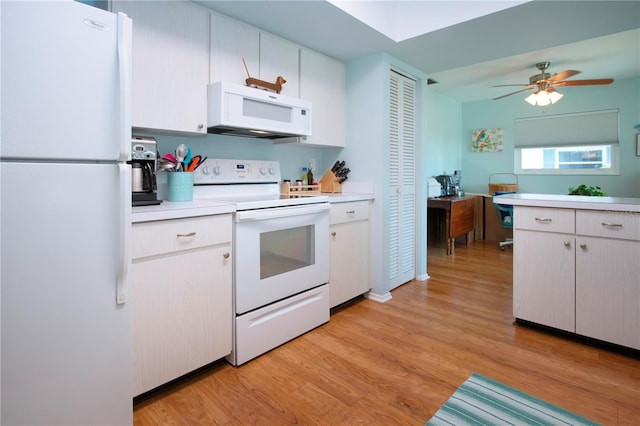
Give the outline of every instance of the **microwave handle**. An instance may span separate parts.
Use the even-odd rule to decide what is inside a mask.
[[[319,203],[309,205],[284,207],[243,211],[236,212],[235,222],[255,221],[274,219],[278,218],[296,216],[319,213],[330,210],[330,203]]]

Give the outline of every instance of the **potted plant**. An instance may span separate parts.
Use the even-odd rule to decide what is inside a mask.
[[[569,190],[569,195],[595,196],[606,196],[607,194],[603,192],[599,186],[589,186],[582,184],[576,187],[571,187],[567,190]]]

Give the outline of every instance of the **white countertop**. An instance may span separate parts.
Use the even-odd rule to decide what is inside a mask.
[[[230,213],[235,212],[235,204],[201,200],[196,200],[185,202],[172,202],[164,200],[160,205],[132,207],[132,223],[160,220],[174,219]]]
[[[359,201],[374,200],[374,194],[370,193],[342,193],[322,193],[323,196],[329,196],[329,203],[337,203],[346,202]]]
[[[609,210],[635,212],[640,212],[640,198],[607,197],[593,196],[584,196],[545,194],[518,193],[494,196],[494,200],[500,204],[520,206],[528,206],[577,209],[594,210]]]
[[[176,202],[164,201],[158,205],[132,207],[132,223],[144,222],[160,220],[176,219],[192,217],[231,213],[235,212],[235,205],[230,203],[212,201],[210,200],[194,199],[193,201],[185,202]],[[367,193],[322,193],[323,196],[328,196],[330,203],[337,203],[355,201],[372,200],[375,195]]]

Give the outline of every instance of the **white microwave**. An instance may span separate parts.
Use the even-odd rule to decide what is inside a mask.
[[[268,139],[277,139],[291,137],[311,135],[311,102],[256,88],[225,82],[219,82],[208,85],[208,133]]]

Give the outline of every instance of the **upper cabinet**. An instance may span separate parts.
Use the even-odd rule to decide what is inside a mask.
[[[338,147],[344,147],[346,136],[346,69],[344,63],[310,49],[302,48],[300,52],[300,98],[312,101],[312,135],[306,138],[303,142],[310,145]]]
[[[291,42],[247,24],[214,12],[211,15],[211,53],[210,82],[225,81],[243,85],[247,77],[251,77],[274,83],[278,76],[282,76],[286,81],[280,94],[293,97],[299,97],[299,47]],[[247,64],[246,70],[243,61]]]
[[[210,82],[224,81],[244,85],[248,76],[243,63],[243,58],[252,77],[259,78],[260,66],[260,32],[257,28],[245,23],[238,21],[217,13],[211,13],[210,45],[211,49],[210,72]]]
[[[125,12],[133,21],[133,113],[132,124],[134,129],[199,134],[206,134],[207,91],[206,87],[209,81],[209,10],[190,2],[168,2],[112,1],[113,12]]]

